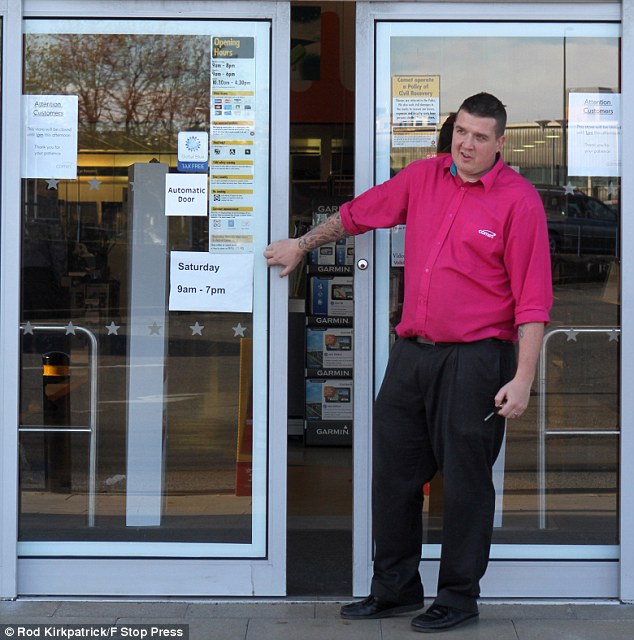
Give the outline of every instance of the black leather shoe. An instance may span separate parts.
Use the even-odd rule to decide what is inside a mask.
[[[469,612],[450,607],[437,604],[432,604],[426,612],[414,618],[411,622],[411,626],[415,631],[426,632],[432,632],[443,631],[454,627],[478,616],[478,612]]]
[[[410,604],[404,604],[386,601],[370,595],[362,601],[356,602],[343,606],[340,611],[341,617],[352,620],[359,619],[377,619],[389,617],[402,613],[415,611],[425,606],[423,601]]]

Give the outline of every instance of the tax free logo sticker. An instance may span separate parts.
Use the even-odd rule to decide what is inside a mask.
[[[209,144],[208,132],[200,131],[187,131],[178,133],[177,157],[178,165],[179,172],[202,173],[208,171]]]

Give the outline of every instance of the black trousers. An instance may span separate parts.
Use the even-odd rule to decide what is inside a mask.
[[[505,421],[496,414],[488,420],[483,419],[494,410],[494,397],[500,387],[513,377],[515,369],[515,351],[512,343],[490,340],[468,343],[427,345],[408,339],[399,339],[392,350],[383,382],[374,407],[373,438],[373,530],[375,542],[374,572],[371,594],[393,602],[410,603],[422,601],[423,588],[419,572],[422,538],[423,487],[439,469],[443,477],[443,518],[442,549],[436,603],[475,612],[480,591],[479,582],[487,568],[492,534],[495,503],[492,469],[503,440]]]

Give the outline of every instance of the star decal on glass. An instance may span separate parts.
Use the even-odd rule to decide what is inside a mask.
[[[232,327],[232,328],[234,332],[234,337],[235,337],[239,336],[244,337],[244,332],[246,331],[246,327],[242,326],[239,322],[236,326]]]
[[[99,181],[97,177],[95,177],[88,182],[89,186],[89,190],[100,190],[101,182],[102,181]]]
[[[106,326],[108,333],[107,335],[118,335],[118,331],[120,327],[120,325],[116,325],[113,320],[109,325]]]
[[[190,328],[192,332],[191,336],[196,335],[201,335],[202,337],[202,332],[204,328],[204,325],[200,325],[197,320],[194,325],[190,325]]]
[[[161,325],[158,325],[156,321],[154,321],[152,325],[148,326],[150,330],[150,335],[160,335]]]
[[[574,186],[570,183],[572,182],[568,181],[564,188],[565,195],[574,195]]]
[[[54,179],[48,179],[47,182],[47,189],[52,190],[50,189],[57,190],[59,181],[59,180],[52,178]]]
[[[27,321],[23,328],[23,333],[24,335],[31,334],[29,335],[34,335],[34,328],[30,321]]]
[[[579,331],[577,331],[572,328],[567,331],[566,330],[567,337],[567,341],[572,341],[576,342],[577,340],[577,336],[579,333]]]
[[[66,330],[65,335],[76,335],[75,330],[75,325],[73,325],[72,321],[69,321],[68,326],[67,324],[65,328]]]
[[[609,342],[615,341],[618,342],[619,340],[620,335],[620,331],[617,329],[612,329],[606,332],[608,334],[609,338]]]

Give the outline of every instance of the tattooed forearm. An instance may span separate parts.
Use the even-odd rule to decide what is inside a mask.
[[[340,214],[337,212],[329,217],[329,218],[312,229],[299,239],[299,248],[307,252],[329,242],[332,242],[348,235],[342,223]]]
[[[523,325],[520,325],[518,328],[518,336],[520,339],[524,337],[525,330]]]

